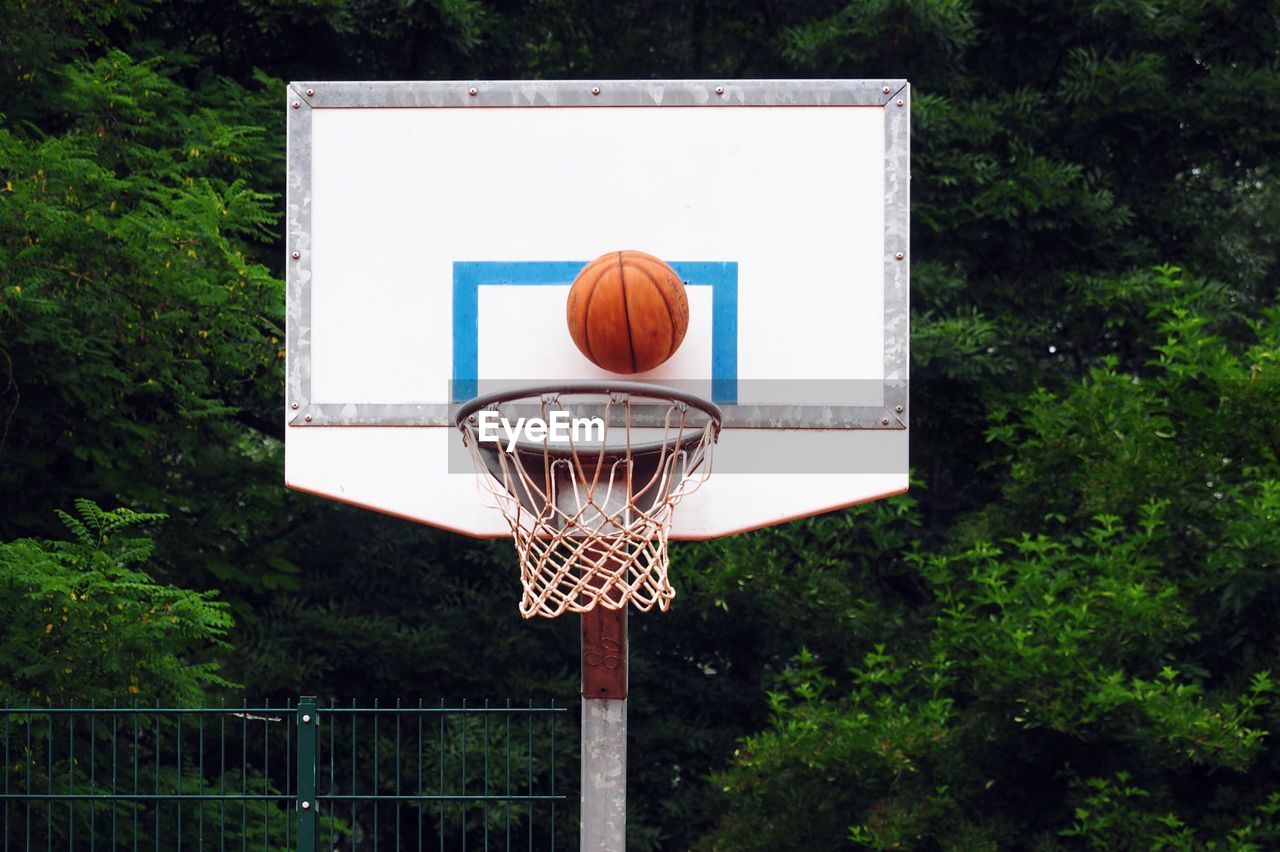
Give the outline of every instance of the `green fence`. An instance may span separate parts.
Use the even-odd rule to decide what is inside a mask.
[[[565,708],[555,706],[411,704],[342,706],[305,697],[276,706],[202,707],[44,707],[0,708],[3,719],[3,849],[246,850],[556,849],[569,847],[565,787],[571,776],[557,778],[558,738],[564,739]]]

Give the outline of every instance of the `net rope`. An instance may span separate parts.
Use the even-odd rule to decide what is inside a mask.
[[[493,411],[504,417],[515,399],[489,405],[458,423],[476,466],[482,490],[509,523],[520,564],[522,591],[519,610],[524,619],[587,612],[598,606],[614,610],[630,605],[641,611],[667,610],[676,594],[668,578],[669,561],[668,540],[674,511],[681,500],[696,490],[710,476],[713,448],[719,431],[719,416],[691,417],[690,406],[682,400],[654,398],[651,394],[610,393],[602,406],[602,437],[553,442],[549,436],[539,444],[527,441],[514,444],[481,433],[482,412]],[[548,393],[537,396],[540,415],[545,423],[552,412],[565,410],[567,393]],[[659,417],[645,418],[646,429],[637,428],[637,404],[650,414],[666,406]],[[650,440],[633,441],[643,431]]]

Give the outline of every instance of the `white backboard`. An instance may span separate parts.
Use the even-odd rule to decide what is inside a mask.
[[[288,290],[286,481],[291,487],[481,537],[510,534],[501,515],[481,501],[474,471],[462,463],[452,413],[461,401],[499,386],[611,377],[579,354],[565,327],[565,300],[576,270],[607,250],[638,249],[666,259],[686,281],[691,320],[684,344],[672,359],[651,372],[625,378],[682,386],[715,400],[726,415],[710,481],[680,505],[671,537],[693,539],[729,534],[900,492],[907,488],[909,87],[901,80],[869,81],[662,81],[409,83],[294,83],[289,87]]]

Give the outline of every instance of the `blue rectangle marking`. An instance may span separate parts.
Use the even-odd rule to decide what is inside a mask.
[[[461,403],[476,396],[478,387],[479,287],[484,286],[514,286],[569,285],[588,261],[458,261],[453,264],[453,343],[452,402]],[[726,405],[737,404],[738,266],[736,262],[692,261],[675,261],[668,263],[688,286],[710,286],[712,290],[712,396],[715,403]]]

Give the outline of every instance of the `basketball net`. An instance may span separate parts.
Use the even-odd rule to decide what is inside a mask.
[[[566,385],[560,388],[523,390],[473,400],[459,411],[458,424],[486,491],[509,524],[520,563],[523,592],[519,609],[524,618],[589,612],[597,607],[617,610],[630,604],[640,611],[667,610],[676,594],[668,579],[668,540],[673,514],[680,501],[710,476],[713,449],[721,422],[719,408],[704,400],[656,386],[627,383]],[[603,437],[579,440],[506,443],[502,438],[482,437],[480,412],[491,411],[514,419],[518,411],[530,412],[534,400],[544,422],[553,411],[592,411],[604,421]]]

